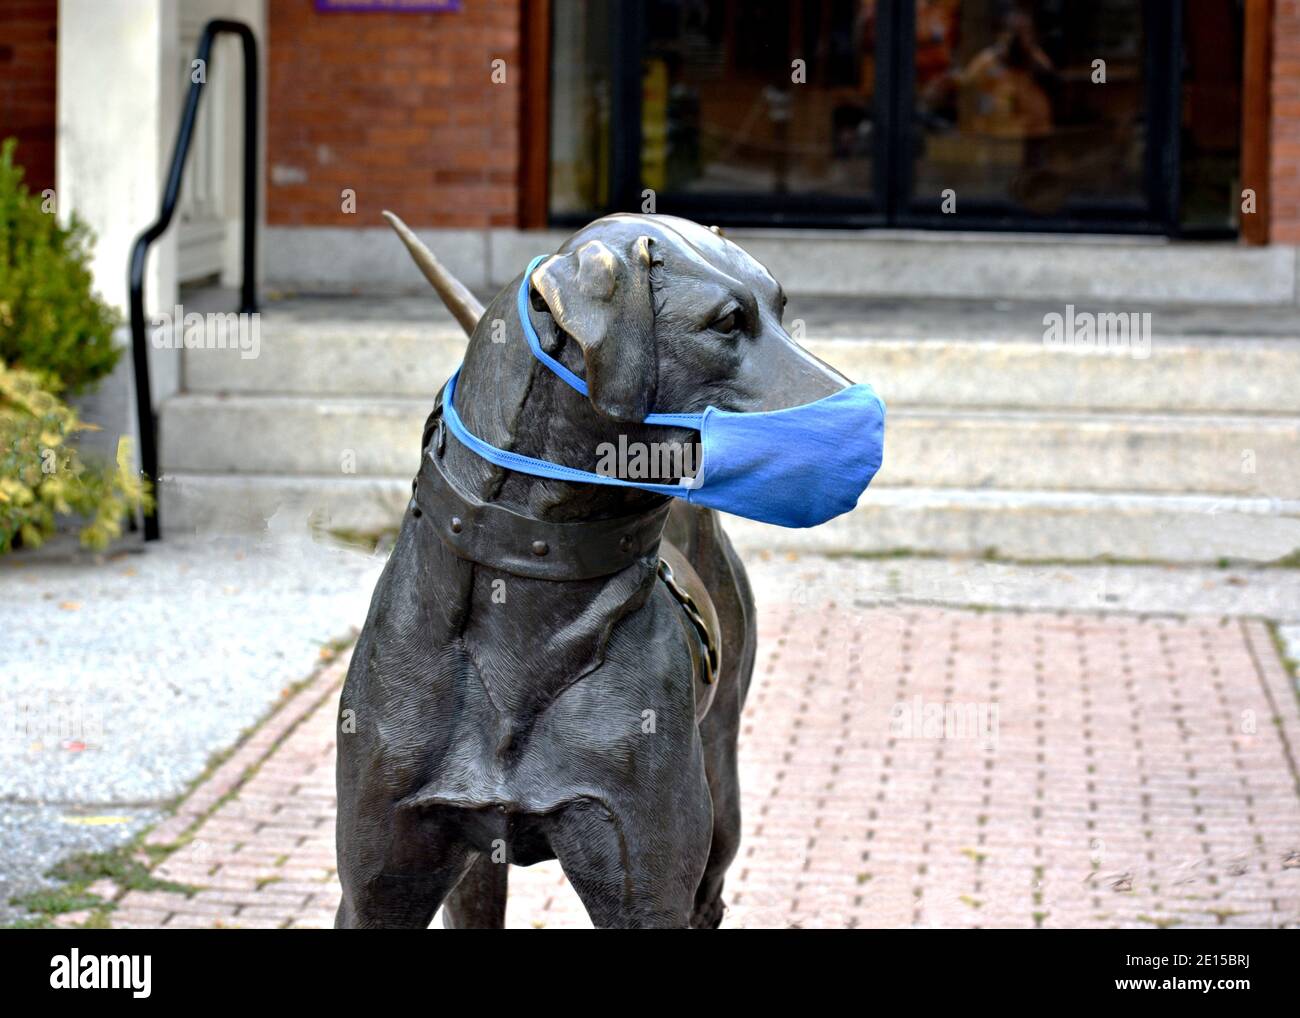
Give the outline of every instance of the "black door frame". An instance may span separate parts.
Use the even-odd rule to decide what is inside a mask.
[[[1032,216],[1008,203],[973,203],[959,199],[959,215],[943,215],[936,195],[934,212],[919,210],[913,200],[914,88],[915,3],[911,0],[879,0],[877,10],[872,179],[861,197],[785,194],[780,195],[657,193],[654,210],[731,226],[827,228],[889,228],[1022,232],[1078,232],[1176,235],[1180,196],[1178,113],[1181,105],[1182,0],[1142,0],[1146,47],[1146,128],[1145,204],[1119,215],[1108,209],[1077,209],[1060,216]],[[609,189],[611,208],[597,211],[641,210],[643,200],[640,170],[641,140],[641,64],[646,40],[643,3],[618,3],[610,20],[610,50],[613,59]],[[580,225],[590,217],[584,213],[549,217],[553,226]]]

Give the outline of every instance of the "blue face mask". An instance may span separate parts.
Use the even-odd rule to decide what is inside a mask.
[[[885,405],[868,384],[856,384],[815,402],[781,410],[757,412],[733,412],[710,407],[702,413],[656,413],[645,416],[645,424],[692,428],[700,432],[703,455],[698,472],[676,484],[639,482],[561,465],[499,449],[469,432],[455,411],[454,398],[459,369],[443,390],[443,416],[449,429],[466,447],[498,466],[532,475],[571,482],[635,488],[684,499],[690,503],[785,527],[813,527],[851,510],[882,464]],[[527,311],[528,279],[543,257],[533,259],[523,277],[517,300],[519,318],[533,355],[583,396],[588,394],[587,383],[543,350]]]

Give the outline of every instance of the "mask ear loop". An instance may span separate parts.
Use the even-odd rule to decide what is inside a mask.
[[[584,396],[589,396],[588,387],[583,379],[550,355],[541,347],[540,340],[530,318],[528,296],[532,272],[549,256],[539,255],[530,261],[525,271],[517,296],[517,312],[527,342],[534,357],[547,367],[570,386]]]
[[[499,466],[536,476],[579,483],[633,488],[681,498],[701,483],[693,477],[690,484],[662,484],[633,482],[551,462],[501,449],[483,440],[469,431],[455,410],[454,395],[460,369],[448,381],[443,393],[443,417],[449,430],[461,443],[484,459]]]
[[[533,355],[569,386],[584,396],[589,396],[588,386],[582,378],[549,354],[542,348],[539,337],[531,321],[528,295],[532,273],[549,256],[540,254],[529,262],[519,289],[516,302],[518,316],[527,342]],[[655,425],[688,427],[698,431],[702,429],[703,413],[652,413],[643,418],[643,423]]]

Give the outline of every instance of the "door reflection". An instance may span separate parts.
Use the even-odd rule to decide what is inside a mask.
[[[916,144],[912,193],[914,206],[935,208],[946,188],[958,198],[1009,206],[1037,215],[1064,214],[1072,205],[1143,204],[1145,197],[1146,110],[1143,75],[1144,27],[1140,0],[1101,0],[1089,4],[992,0],[918,0],[916,6],[915,115]]]

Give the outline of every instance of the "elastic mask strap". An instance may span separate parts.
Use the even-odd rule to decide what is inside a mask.
[[[454,392],[460,369],[446,383],[443,395],[443,417],[448,427],[459,441],[481,457],[499,466],[537,476],[577,483],[588,483],[640,489],[666,495],[682,497],[692,489],[690,485],[676,484],[636,483],[503,450],[475,436],[465,427],[454,407]],[[699,416],[695,415],[666,415],[676,417]]]
[[[517,295],[517,311],[528,345],[536,358],[569,385],[584,396],[589,396],[588,388],[584,380],[542,349],[539,338],[531,322],[529,311],[528,292],[532,273],[547,256],[539,255],[530,261],[527,267]]]
[[[530,318],[528,294],[532,272],[549,256],[539,255],[530,261],[526,269],[517,296],[517,313],[527,342],[532,352],[537,359],[571,387],[584,396],[590,396],[586,381],[543,350],[539,338]],[[703,413],[652,413],[643,418],[646,424],[670,426],[681,426],[701,430]]]

